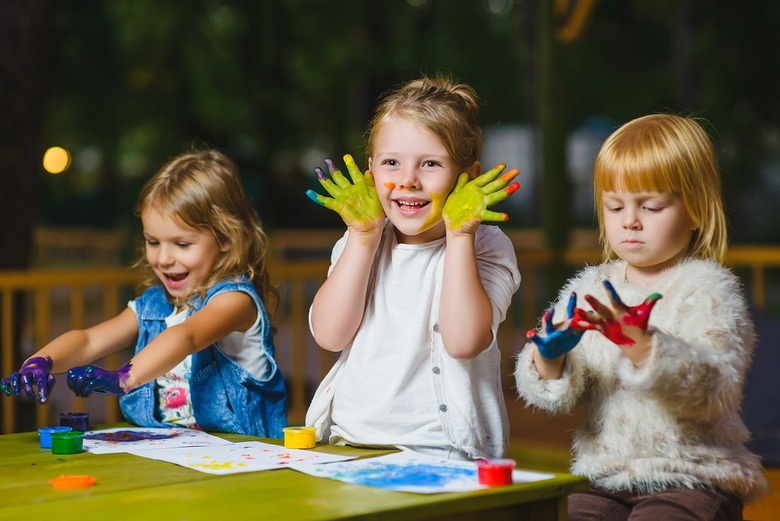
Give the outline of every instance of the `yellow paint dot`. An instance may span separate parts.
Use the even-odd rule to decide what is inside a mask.
[[[46,171],[52,174],[58,174],[63,172],[69,168],[71,161],[70,153],[62,147],[50,147],[45,153],[43,157],[43,166]]]

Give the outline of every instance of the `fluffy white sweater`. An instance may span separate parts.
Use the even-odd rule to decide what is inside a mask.
[[[566,284],[556,302],[555,321],[563,320],[570,292],[577,292],[579,307],[590,308],[582,297],[590,293],[603,302],[609,302],[602,281],[608,278],[626,305],[639,305],[650,293],[659,292],[663,297],[652,310],[648,331],[652,333],[652,351],[647,361],[639,370],[623,355],[619,347],[595,331],[586,332],[578,346],[567,355],[561,379],[541,380],[531,357],[536,346],[529,342],[518,357],[515,372],[518,394],[529,403],[548,411],[568,412],[582,400],[589,405],[588,419],[574,437],[572,472],[606,488],[650,492],[672,487],[714,486],[752,501],[768,489],[759,458],[744,448],[749,435],[740,414],[744,378],[750,363],[756,337],[739,281],[731,272],[713,262],[689,259],[668,270],[657,288],[631,286],[625,279],[626,262],[620,261],[585,268]]]

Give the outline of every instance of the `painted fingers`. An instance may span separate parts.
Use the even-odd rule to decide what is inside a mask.
[[[516,182],[511,182],[519,173],[517,169],[513,169],[501,175],[506,166],[505,164],[500,164],[469,182],[466,174],[461,174],[454,189],[445,202],[442,213],[451,230],[456,230],[466,227],[471,231],[482,222],[496,221],[500,222],[508,220],[508,214],[490,211],[488,208],[507,198],[519,188],[520,184]]]
[[[330,177],[319,167],[315,168],[315,172],[321,185],[330,197],[321,195],[312,190],[307,190],[306,195],[315,202],[339,214],[347,226],[358,231],[365,231],[381,227],[384,221],[384,213],[375,188],[373,178],[369,170],[363,174],[355,163],[351,155],[347,154],[343,157],[349,175],[349,179],[338,169],[330,159],[324,160],[329,170]]]
[[[12,394],[19,397],[23,391],[28,398],[34,398],[40,403],[45,403],[48,399],[48,394],[54,386],[55,378],[51,371],[53,363],[51,357],[33,357],[26,361],[18,372],[13,373],[7,378],[0,379],[0,388],[5,395],[9,396]]]

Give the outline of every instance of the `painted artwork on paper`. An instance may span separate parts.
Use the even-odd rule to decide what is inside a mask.
[[[224,445],[230,442],[217,436],[193,429],[181,428],[118,428],[88,431],[84,437],[84,450],[90,452],[98,454],[125,452],[130,452],[134,450],[178,448],[183,447]]]
[[[356,460],[347,462],[318,465],[297,464],[292,466],[296,470],[315,476],[337,480],[353,484],[362,485],[397,491],[423,493],[462,492],[486,488],[478,482],[477,467],[475,462],[459,461],[433,457],[408,451],[402,451],[382,456]],[[553,478],[552,474],[515,470],[512,474],[514,483],[538,481]]]
[[[286,468],[296,464],[315,464],[349,460],[350,456],[328,454],[310,450],[288,449],[277,445],[260,442],[246,442],[215,446],[192,447],[158,450],[134,450],[129,452],[135,455],[168,462],[209,474],[227,474]]]

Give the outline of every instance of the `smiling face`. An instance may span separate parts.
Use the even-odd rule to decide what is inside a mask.
[[[178,301],[187,300],[193,292],[201,287],[209,276],[223,251],[212,234],[194,229],[173,215],[163,214],[152,208],[147,208],[141,215],[144,232],[146,257],[148,264],[164,286],[168,294]]]
[[[606,237],[613,251],[628,263],[626,277],[633,283],[651,284],[663,270],[677,263],[687,255],[693,234],[694,225],[681,199],[677,196],[671,194],[658,192],[634,192],[617,191],[603,193],[603,221]]]
[[[393,115],[386,118],[377,130],[369,165],[374,178],[377,192],[386,216],[396,226],[398,241],[402,243],[425,243],[442,237],[446,234],[441,213],[444,203],[454,186],[461,169],[456,165],[441,142],[432,132],[408,119],[397,115]]]

